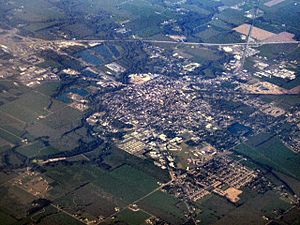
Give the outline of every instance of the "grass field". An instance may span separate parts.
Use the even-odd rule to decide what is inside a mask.
[[[5,95],[11,95],[10,100],[0,106],[0,127],[1,149],[7,149],[7,147],[22,144],[16,151],[29,158],[38,157],[49,155],[59,152],[57,149],[62,150],[70,150],[78,146],[78,141],[81,137],[83,141],[87,140],[86,135],[86,128],[77,129],[77,133],[73,132],[63,135],[64,133],[69,131],[81,124],[82,113],[57,100],[51,98],[51,97],[59,87],[59,82],[48,82],[38,87],[33,90],[29,90],[21,85],[15,85],[12,80],[11,82],[0,82],[0,87],[6,90]],[[43,137],[49,139],[50,144],[55,147],[39,145],[36,143],[32,143],[35,139],[35,138]],[[28,146],[20,142],[25,139],[25,138],[29,141]]]
[[[37,224],[42,225],[51,225],[55,224],[66,225],[83,225],[85,224],[81,222],[62,212],[59,212],[45,217],[41,219],[41,221]]]
[[[280,177],[280,179],[284,180],[292,189],[297,195],[300,195],[300,182],[296,179],[286,175],[279,172],[276,172],[276,175]]]
[[[112,171],[110,174],[117,179],[118,179],[125,183],[129,183],[139,189],[146,189],[145,191],[147,192],[154,189],[158,187],[157,182],[155,179],[136,169],[128,165],[125,165]]]
[[[251,224],[262,225],[267,223],[263,218],[263,216],[267,216],[269,218],[274,218],[277,216],[273,212],[274,209],[280,209],[285,210],[290,209],[291,205],[284,201],[280,199],[278,195],[271,191],[261,195],[256,195],[239,207],[232,211],[227,214],[215,223],[213,225],[229,224],[234,225],[246,225]]]
[[[0,174],[0,185],[4,184],[8,181],[16,176],[16,174],[11,172],[12,173],[6,173],[1,171]]]
[[[154,178],[162,183],[164,183],[170,180],[169,173],[164,170],[161,169],[153,164],[153,162],[149,160],[145,160],[134,156],[126,152],[115,147],[112,147],[110,150],[108,155],[104,157],[103,163],[110,167],[112,171],[113,170],[125,164],[129,165],[137,170],[138,170]],[[94,153],[89,153],[91,154],[87,154],[92,160],[95,156]]]
[[[114,212],[114,207],[122,207],[135,201],[146,195],[158,187],[156,179],[139,170],[128,165],[121,166],[109,172],[92,165],[81,164],[66,166],[61,165],[47,168],[45,175],[51,178],[54,182],[54,188],[50,190],[49,195],[50,199],[55,199],[56,204],[62,205],[68,212],[85,214],[90,218],[94,218],[98,216],[108,216]],[[172,196],[163,192],[157,191],[139,202],[138,205],[147,212],[166,220],[174,224],[184,221],[184,213],[186,209],[183,204]],[[130,216],[126,212],[119,217],[123,220],[133,219],[139,221],[142,219],[144,220],[146,216],[144,213]],[[77,171],[75,174],[73,171]],[[64,194],[69,192],[69,194]]]
[[[184,215],[187,209],[186,209],[185,205],[174,197],[164,192],[158,191],[157,191],[141,201],[138,204],[141,208],[160,218],[170,222],[172,224],[180,224],[184,222],[185,221],[185,217]]]
[[[1,224],[9,225],[13,224],[17,222],[17,220],[16,220],[12,217],[7,214],[0,211],[0,218]]]
[[[55,224],[64,225],[83,225],[85,224],[81,222],[69,215],[61,211],[60,211],[53,206],[49,205],[41,210],[16,222],[13,224],[16,225],[32,224],[41,225],[51,225]]]
[[[300,158],[299,154],[294,153],[283,144],[277,136],[273,137],[269,134],[260,134],[252,138],[248,141],[239,145],[235,150],[238,153],[248,157],[261,164],[288,175],[300,180],[300,172],[299,168]]]
[[[203,225],[208,224],[212,224],[219,220],[221,218],[226,214],[234,210],[235,206],[229,203],[227,200],[216,195],[211,195],[197,202],[197,205],[201,211],[202,212],[198,214],[197,219],[199,219]]]
[[[44,95],[38,93],[30,92],[21,96],[16,100],[1,106],[0,111],[2,111],[16,118],[21,121],[26,122],[32,122],[36,120],[38,116],[45,115],[49,113],[46,109],[48,105],[50,98]]]
[[[120,208],[125,206],[125,204],[116,198],[112,195],[104,191],[99,187],[91,183],[86,185],[71,192],[65,196],[55,201],[55,204],[57,204],[64,208],[67,212],[74,214],[80,214],[91,220],[96,219],[100,217],[107,217],[115,213],[115,206]]]
[[[239,25],[245,23],[247,20],[246,16],[245,18],[243,12],[244,11],[239,11],[232,9],[224,9],[218,16],[218,18],[223,21],[230,24]]]
[[[136,34],[143,37],[149,37],[162,32],[161,31],[160,24],[165,20],[172,18],[172,13],[167,10],[158,4],[151,4],[150,2],[138,0],[135,0],[130,3],[126,4],[123,5],[122,9],[123,9],[130,13],[131,17],[135,17],[136,18],[129,22],[129,28]]]
[[[48,1],[44,0],[36,0],[34,5],[30,0],[22,0],[17,3],[23,6],[23,10],[19,10],[15,12],[14,17],[17,19],[21,19],[25,21],[31,22],[35,22],[48,21],[52,19],[58,19],[63,17],[63,15],[59,10],[58,8],[54,8]],[[44,10],[39,10],[42,9]]]
[[[197,202],[197,204],[201,211],[197,218],[202,222],[199,223],[204,225],[209,224],[219,225],[223,224],[242,225],[255,224],[265,224],[265,220],[261,216],[266,216],[270,218],[275,218],[274,209],[288,210],[291,206],[288,202],[280,198],[278,194],[272,191],[269,191],[264,194],[258,194],[245,188],[241,196],[243,200],[240,206],[236,206],[232,204],[225,199],[221,197],[216,195],[212,195]]]
[[[46,146],[42,143],[37,141],[37,142],[32,143],[32,144],[20,146],[21,147],[16,148],[16,151],[25,156],[29,158],[38,158],[42,156],[45,156],[53,154],[60,152],[60,151],[50,146]]]
[[[128,165],[124,165],[117,168],[110,172],[104,170],[94,165],[80,164],[74,164],[67,167],[62,165],[58,165],[54,167],[48,167],[45,175],[53,180],[52,187],[47,196],[51,199],[56,199],[54,203],[62,206],[67,212],[80,214],[90,219],[94,219],[100,216],[108,216],[114,213],[114,208],[117,207],[121,208],[128,204],[132,203],[146,195],[158,187],[157,180],[143,172]],[[150,213],[174,223],[184,220],[184,216],[185,206],[171,195],[158,191],[137,203],[141,208]],[[129,220],[130,218],[135,221],[139,221],[147,216],[143,213],[129,216],[128,213],[122,213],[120,218],[123,220]]]
[[[284,29],[288,32],[294,33],[298,38],[300,34],[300,26],[299,19],[300,5],[298,4],[294,4],[298,1],[291,0],[287,0],[279,4],[275,5],[271,7],[267,7],[262,5],[261,7],[264,11],[264,15],[263,18],[267,18],[269,22],[269,24],[276,25],[280,27],[282,24],[286,24],[285,25]]]
[[[42,94],[50,96],[54,94],[57,91],[61,84],[59,83],[61,82],[52,81],[54,82],[50,82],[44,83],[36,87],[35,90]]]
[[[82,223],[74,218],[73,218],[65,213],[57,210],[57,209],[52,206],[48,206],[48,207],[32,216],[30,220],[32,221],[36,221],[35,224],[42,225],[51,225],[55,224],[66,225],[82,225],[85,223]]]
[[[211,61],[216,61],[222,58],[222,56],[217,49],[201,48],[192,48],[187,46],[183,46],[179,48],[179,50],[192,56],[195,61],[201,64],[203,63],[207,63]]]
[[[280,225],[282,224],[286,225],[284,224],[289,224],[296,225],[300,224],[300,209],[296,207],[294,208],[280,218],[280,219],[274,221],[279,222],[280,222]]]
[[[12,187],[1,186],[0,189],[0,197],[1,195],[0,204],[0,211],[5,212],[3,213],[7,214],[16,219],[20,219],[27,216],[27,212],[31,207],[31,203],[34,199],[35,198],[28,193],[17,187],[12,186]]]
[[[61,195],[66,192],[82,185],[88,182],[90,182],[100,188],[105,192],[109,193],[117,198],[121,201],[126,203],[130,203],[145,195],[150,192],[157,187],[156,180],[148,175],[129,166],[125,165],[117,169],[112,172],[108,172],[101,169],[93,165],[75,165],[67,167],[59,166],[55,168],[48,168],[46,174],[53,180],[57,181],[57,186],[54,188],[58,191],[53,190],[53,192],[50,191],[50,195],[57,196]],[[76,174],[72,173],[77,170]]]
[[[86,128],[82,127],[82,128],[76,130],[76,132],[68,132],[71,130],[81,125],[81,121],[83,113],[72,108],[64,104],[58,103],[53,105],[52,110],[54,110],[53,107],[57,107],[57,110],[49,113],[47,117],[39,120],[33,124],[30,124],[27,129],[30,134],[35,137],[49,137],[47,138],[49,141],[51,146],[61,151],[66,151],[71,150],[79,145],[78,140],[81,139],[85,141],[89,140],[87,134]]]
[[[145,224],[145,220],[146,220],[150,217],[151,217],[150,215],[142,211],[139,211],[135,212],[128,209],[127,209],[116,215],[116,220],[123,222],[130,225],[138,225]]]
[[[0,128],[0,137],[9,142],[9,143],[16,144],[20,143],[20,142],[22,139],[14,134],[6,130],[7,129]]]
[[[26,124],[22,121],[18,119],[7,113],[3,112],[0,111],[0,137],[3,141],[4,139],[3,146],[10,146],[18,144],[23,140],[22,136],[24,133],[24,131]]]

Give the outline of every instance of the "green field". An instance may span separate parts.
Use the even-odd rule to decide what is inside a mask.
[[[284,174],[283,174],[279,172],[275,172],[278,177],[282,180],[287,183],[290,188],[298,195],[300,195],[300,182],[296,179]]]
[[[263,225],[267,222],[263,219],[263,215],[269,218],[274,218],[277,216],[274,210],[280,209],[285,211],[291,207],[291,205],[285,201],[279,198],[279,195],[271,191],[261,195],[256,195],[252,196],[249,200],[239,207],[223,216],[223,217],[214,224],[215,225],[229,224],[234,225],[246,225],[250,224]]]
[[[52,206],[48,206],[43,210],[39,212],[38,212],[30,218],[30,220],[35,222],[35,224],[42,225],[51,225],[55,224],[66,225],[81,225],[85,224],[81,222],[67,214],[58,210]],[[20,222],[20,225],[23,223],[21,222]]]
[[[300,172],[299,168],[300,160],[300,155],[293,152],[284,145],[277,136],[273,137],[268,134],[260,134],[252,138],[248,141],[239,145],[235,150],[238,153],[248,157],[258,163],[266,166],[283,173],[291,176],[299,180],[300,180]]]
[[[102,163],[105,167],[109,167],[112,170],[121,166],[125,164],[129,165],[135,169],[144,173],[154,178],[158,181],[162,183],[164,183],[170,180],[169,174],[166,170],[162,170],[162,169],[154,165],[152,161],[139,158],[128,153],[114,146],[110,149],[109,153],[104,159]],[[95,156],[97,159],[99,153],[97,152],[92,152],[87,154],[88,157],[95,160]]]
[[[6,130],[2,128],[0,128],[0,137],[9,142],[13,144],[16,144],[20,142],[21,140],[21,138]]]
[[[34,5],[30,0],[21,0],[17,2],[19,3],[17,4],[22,4],[23,8],[23,10],[15,12],[14,17],[17,19],[21,19],[30,22],[36,22],[47,21],[53,19],[57,19],[62,18],[63,14],[56,8],[53,8],[53,7],[48,1],[44,0],[36,0]],[[44,10],[39,10],[42,9]]]
[[[242,35],[232,29],[246,22],[275,33],[287,31],[295,34],[295,39],[300,40],[300,0],[287,0],[273,7],[263,6],[266,1],[216,0],[0,0],[0,46],[0,67],[5,68],[0,74],[0,225],[78,225],[106,223],[112,225],[148,225],[147,219],[161,219],[157,224],[190,225],[193,218],[203,225],[277,225],[269,221],[276,219],[280,225],[299,225],[300,213],[298,209],[287,212],[292,206],[292,191],[300,196],[300,154],[292,151],[284,142],[296,128],[295,120],[286,122],[291,116],[272,118],[282,125],[277,133],[262,133],[246,139],[250,130],[260,126],[263,118],[272,119],[260,111],[256,112],[256,101],[280,107],[295,115],[300,105],[300,95],[252,95],[240,89],[259,80],[224,67],[234,58],[239,61],[237,56],[252,53],[250,47],[260,51],[248,57],[243,69],[247,69],[250,75],[260,69],[255,65],[259,60],[268,61],[270,68],[286,60],[289,69],[296,71],[296,79],[290,80],[273,77],[259,78],[289,90],[300,85],[299,44],[271,43],[263,45],[243,45]],[[196,194],[198,182],[214,182],[220,179],[222,190],[228,187],[231,181],[214,177],[214,172],[221,170],[216,159],[203,164],[200,158],[210,157],[201,148],[208,143],[221,151],[238,141],[242,141],[227,157],[254,170],[257,175],[249,184],[239,188],[242,192],[239,201],[234,204],[225,197],[215,194],[212,187],[206,187],[210,194],[196,202],[190,202],[188,194]],[[175,143],[169,142],[171,136],[183,137],[182,150],[171,152],[177,167],[172,170],[177,178],[171,180],[169,167],[164,170],[154,164],[150,151],[160,148],[163,158]],[[133,135],[145,128],[150,130],[149,135],[143,132],[139,138],[146,144],[144,155],[134,156],[117,147],[127,137],[123,134]],[[158,74],[152,80],[144,84],[130,80],[130,74],[148,74]],[[80,95],[89,108],[82,111],[76,109],[72,103],[77,101],[71,93]],[[31,88],[25,85],[35,67],[33,74],[41,83]],[[125,72],[118,72],[107,68],[107,63],[115,62],[125,68]],[[47,82],[40,68],[46,69],[45,74],[55,74],[60,77]],[[193,62],[200,63],[199,68],[188,72],[184,66]],[[254,12],[257,3],[260,10],[253,21],[247,12]],[[99,121],[92,125],[87,122],[99,111]],[[172,35],[183,36],[186,42],[171,41]],[[234,50],[231,54],[219,44],[228,43]],[[69,74],[65,69],[77,70],[78,74]],[[180,124],[182,118],[194,123]],[[167,134],[168,140],[164,141],[161,134]],[[229,140],[217,140],[222,135]],[[208,129],[208,122],[216,129]],[[231,167],[236,165],[224,159]],[[140,113],[142,105],[147,108]],[[189,171],[181,170],[189,166]]]
[[[51,225],[55,224],[64,225],[83,225],[86,223],[83,223],[69,215],[61,211],[60,211],[53,206],[50,205],[37,212],[32,215],[26,217],[13,224],[16,225],[33,224],[40,225]]]
[[[150,215],[144,212],[140,211],[135,212],[128,209],[127,209],[117,214],[117,215],[115,220],[119,221],[124,223],[124,222],[129,225],[137,225],[146,224],[145,221],[146,220],[150,217],[151,217]]]
[[[77,132],[71,132],[64,135],[64,133],[69,131],[81,124],[81,120],[83,113],[76,110],[57,100],[51,98],[59,86],[59,83],[55,82],[46,83],[30,91],[21,85],[15,85],[12,80],[11,82],[0,82],[0,87],[6,90],[5,95],[12,95],[11,100],[6,102],[0,106],[0,138],[1,151],[6,150],[9,146],[22,145],[16,149],[18,152],[29,158],[45,156],[60,152],[58,151],[70,150],[78,146],[78,140],[88,141],[87,132],[85,128],[77,129]],[[51,146],[44,146],[43,144],[31,143],[37,138],[43,137],[49,139],[47,140]],[[20,142],[25,138],[29,142],[27,146]]]
[[[16,174],[12,172],[10,173],[6,173],[1,171],[0,174],[0,185],[2,185],[6,183],[8,181],[16,176]]]
[[[244,16],[243,11],[239,11],[232,9],[225,9],[218,15],[219,19],[220,19],[225,22],[231,24],[233,24],[237,26],[243,23],[247,22],[248,19]]]
[[[38,116],[45,115],[49,113],[46,108],[48,106],[50,98],[46,96],[39,94],[40,93],[28,92],[30,93],[26,93],[21,96],[16,100],[8,103],[0,107],[0,111],[4,112],[12,116],[21,121],[26,122],[32,122],[36,120]]]
[[[24,145],[17,148],[16,147],[16,151],[25,156],[29,158],[33,158],[50,155],[53,154],[60,152],[60,151],[50,146],[45,146],[43,143],[39,142],[35,142],[33,143],[28,145]]]
[[[277,25],[279,27],[283,25],[281,24],[285,24],[285,25],[284,29],[288,32],[290,32],[296,34],[299,38],[300,30],[299,31],[300,26],[299,19],[300,5],[294,3],[299,3],[298,1],[292,0],[285,0],[285,1],[279,4],[269,7],[262,5],[261,6],[262,10],[264,10],[264,14],[263,18],[267,19],[269,25],[273,26]]]
[[[285,214],[280,218],[276,220],[275,221],[279,223],[281,225],[291,224],[292,225],[299,225],[300,223],[300,209],[296,207],[294,208],[287,213]]]
[[[7,214],[0,211],[0,218],[1,224],[8,225],[14,224],[17,220],[16,220],[12,217]]]
[[[192,48],[188,46],[181,46],[178,48],[180,53],[182,50],[182,52],[187,54],[193,57],[194,58],[192,59],[201,64],[203,63],[207,63],[212,61],[216,61],[222,58],[223,57],[217,49],[207,48]]]
[[[4,152],[12,147],[12,143],[11,143],[4,139],[0,137],[0,153]]]
[[[54,180],[54,189],[50,190],[49,195],[50,199],[55,198],[57,204],[62,205],[67,211],[72,212],[80,213],[90,218],[94,218],[100,215],[107,216],[113,213],[116,206],[123,208],[126,204],[130,204],[146,195],[158,187],[157,180],[141,171],[134,168],[128,165],[124,165],[115,169],[111,172],[104,171],[92,165],[80,165],[76,165],[65,167],[61,166],[49,167],[45,175]],[[137,203],[142,209],[156,216],[176,224],[180,222],[184,221],[185,206],[179,201],[172,196],[163,192],[158,191],[143,199]],[[136,219],[144,218],[144,216],[138,215]],[[125,213],[123,219],[128,217]],[[63,194],[70,192],[70,194],[65,195]],[[72,171],[78,171],[75,173]],[[76,190],[71,192],[71,190]]]
[[[172,224],[179,224],[183,223],[186,219],[184,215],[186,211],[187,210],[185,205],[174,197],[173,196],[166,193],[165,192],[157,191],[149,196],[138,203],[139,207],[164,220],[168,221]]]
[[[37,224],[42,225],[51,225],[55,224],[66,225],[84,225],[84,223],[77,220],[66,214],[62,212],[57,212],[59,213],[54,213],[51,215],[45,217],[41,219],[41,221]]]
[[[17,187],[12,186],[12,187],[1,186],[0,189],[0,197],[1,195],[0,202],[0,211],[5,212],[3,213],[7,214],[16,219],[20,219],[27,216],[27,211],[31,208],[31,202],[35,199],[32,195]]]
[[[216,195],[211,195],[207,197],[204,197],[206,198],[200,200],[196,203],[199,208],[202,211],[197,215],[197,219],[201,221],[200,225],[201,224],[205,225],[206,224],[213,224],[226,214],[234,210],[235,206],[229,203],[227,200]]]
[[[62,165],[58,165],[54,167],[48,167],[45,175],[51,179],[53,187],[48,194],[48,198],[55,199],[55,203],[61,206],[67,211],[71,213],[76,213],[84,216],[90,219],[94,219],[100,216],[106,217],[114,213],[114,208],[117,207],[121,208],[128,204],[130,204],[150,193],[158,187],[157,180],[143,172],[128,165],[121,166],[109,172],[102,169],[94,165],[82,164],[77,163],[66,167]],[[148,212],[171,222],[184,221],[184,216],[185,206],[171,195],[161,192],[157,192],[136,203],[147,212]],[[145,217],[144,213],[133,216],[132,220],[139,220]],[[129,219],[128,214],[122,214],[121,219]]]
[[[211,224],[218,225],[227,224],[238,225],[259,224],[263,225],[266,221],[261,216],[266,216],[269,218],[275,218],[277,213],[274,213],[274,209],[281,209],[285,211],[292,206],[285,200],[281,199],[279,195],[273,191],[269,191],[263,194],[258,194],[245,188],[241,196],[242,201],[240,206],[236,206],[229,202],[225,199],[221,197],[216,195],[212,195],[197,202],[197,205],[201,210],[197,217],[201,225]]]
[[[59,83],[61,82],[50,82],[44,83],[35,88],[35,91],[37,91],[42,94],[51,96],[52,95],[57,91],[61,84]]]
[[[66,167],[60,166],[53,168],[48,168],[46,174],[48,176],[53,180],[57,181],[57,185],[53,191],[49,191],[51,196],[57,196],[61,195],[66,192],[82,185],[89,182],[101,188],[105,192],[111,194],[123,202],[130,203],[147,194],[157,187],[156,180],[148,175],[129,166],[125,165],[117,169],[112,172],[108,172],[101,169],[93,165],[79,165],[75,165]],[[72,171],[77,171],[76,175]]]
[[[63,208],[70,213],[75,214],[79,214],[91,220],[93,220],[99,217],[108,217],[114,213],[115,213],[115,208],[117,207],[121,208],[125,206],[123,202],[116,198],[112,195],[108,193],[103,191],[100,187],[90,183],[79,188],[75,189],[77,190],[71,192],[63,197],[56,200],[55,203],[56,204]]]
[[[23,140],[22,136],[24,133],[25,126],[26,124],[18,119],[6,113],[0,111],[0,138],[2,138],[6,144],[10,143],[10,145],[15,145],[21,142],[22,138]]]
[[[73,149],[79,145],[78,140],[81,139],[85,141],[89,139],[86,132],[86,128],[82,127],[82,128],[76,130],[76,132],[67,132],[69,131],[79,126],[80,126],[83,114],[75,109],[72,108],[58,102],[53,104],[52,110],[57,109],[53,112],[49,113],[47,117],[39,120],[36,122],[28,126],[27,130],[29,134],[37,138],[40,137],[49,137],[48,140],[51,146],[61,151],[68,151]]]

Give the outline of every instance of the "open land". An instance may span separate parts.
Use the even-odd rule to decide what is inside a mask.
[[[300,115],[299,111],[300,51],[299,2],[294,0],[250,1],[227,0],[213,1],[101,0],[69,0],[63,1],[41,0],[0,0],[0,224],[11,225],[36,224],[40,225],[65,224],[125,224],[129,225],[162,224],[178,225],[185,224],[238,224],[278,224],[283,225],[299,223],[300,149]]]

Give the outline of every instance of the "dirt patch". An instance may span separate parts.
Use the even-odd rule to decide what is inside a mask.
[[[298,86],[297,86],[289,90],[288,89],[288,94],[300,94],[300,85]]]
[[[284,2],[286,0],[273,0],[269,1],[263,4],[266,5],[264,6],[271,7],[280,3]]]
[[[263,41],[272,42],[282,42],[291,41],[295,41],[294,38],[295,35],[291,33],[287,32],[282,32],[280,33],[275,35]]]
[[[234,203],[238,202],[240,198],[239,199],[239,195],[243,192],[241,190],[231,187],[226,190],[225,191],[227,199]]]
[[[276,85],[268,82],[258,82],[254,84],[242,84],[241,87],[244,90],[250,93],[257,94],[264,94],[269,95],[271,94],[276,95],[287,94],[287,90]]]
[[[264,40],[270,38],[276,34],[256,27],[253,27],[251,37],[257,40]],[[246,35],[248,35],[250,29],[250,25],[248,24],[243,24],[233,29],[239,33]]]

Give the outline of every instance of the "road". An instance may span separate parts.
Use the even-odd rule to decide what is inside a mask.
[[[240,65],[235,72],[239,72],[239,71],[243,70],[246,59],[249,46],[251,43],[251,38],[254,25],[255,21],[257,17],[258,11],[259,0],[257,0],[257,1],[254,7],[254,13],[252,21],[249,29],[248,34],[246,38],[246,42],[244,46],[243,52],[241,60]]]
[[[69,39],[47,40],[37,38],[21,36],[17,34],[15,29],[13,29],[8,35],[4,36],[4,37],[8,38],[12,36],[18,37],[18,38],[22,39],[18,42],[24,42],[22,43],[30,42],[28,43],[38,42],[61,43],[65,42],[69,42],[82,43],[82,42],[89,43],[100,43],[109,42],[113,43],[118,42],[133,42],[131,43],[137,42],[141,42],[153,44],[160,44],[181,45],[198,46],[211,47],[234,46],[249,46],[266,45],[289,44],[300,44],[300,41],[294,40],[296,41],[282,41],[278,42],[272,41],[250,42],[250,38],[247,38],[246,42],[219,43],[201,42],[181,42],[169,40],[162,40],[140,39],[73,39],[75,40]],[[255,17],[252,22],[250,31],[249,32],[251,36],[252,28],[254,23]]]
[[[218,43],[198,42],[185,42],[169,41],[159,40],[139,39],[110,39],[112,40],[106,39],[80,39],[76,40],[57,40],[51,41],[55,43],[68,42],[76,42],[80,43],[84,42],[89,43],[94,43],[115,42],[140,42],[156,44],[163,44],[182,45],[201,46],[205,46],[209,47],[209,46],[213,47],[232,46],[249,46],[266,45],[287,44],[300,44],[300,41],[291,41],[271,42],[250,42],[249,40],[245,42],[227,43]]]

